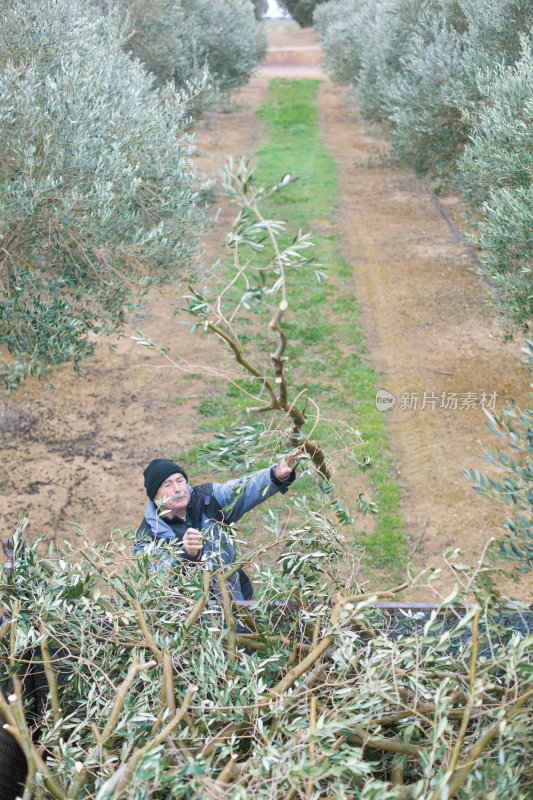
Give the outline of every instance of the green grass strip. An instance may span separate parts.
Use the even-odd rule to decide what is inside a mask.
[[[361,431],[367,444],[364,453],[372,464],[365,477],[372,488],[372,499],[379,509],[373,533],[357,534],[375,568],[401,572],[406,562],[404,523],[400,513],[399,487],[394,477],[384,413],[376,409],[375,396],[382,379],[363,357],[365,349],[356,302],[351,292],[351,266],[340,257],[339,233],[327,233],[328,220],[336,220],[338,184],[335,162],[321,138],[318,126],[317,96],[319,81],[277,79],[270,82],[266,101],[258,112],[265,124],[265,142],[257,152],[258,171],[257,179],[260,184],[274,183],[286,172],[299,179],[265,204],[271,215],[286,220],[290,230],[301,228],[314,234],[318,261],[327,267],[328,280],[326,284],[312,284],[306,276],[291,278],[295,284],[288,297],[298,297],[298,307],[291,306],[286,325],[290,338],[290,357],[296,363],[310,395],[319,402],[324,413],[339,416]]]

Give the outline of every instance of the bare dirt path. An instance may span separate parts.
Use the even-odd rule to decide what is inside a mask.
[[[502,350],[491,334],[498,333],[484,305],[485,287],[472,271],[469,253],[454,237],[423,184],[407,174],[385,168],[378,157],[383,145],[366,134],[342,91],[324,78],[316,33],[285,23],[269,24],[269,53],[265,64],[238,95],[236,111],[209,114],[199,129],[197,163],[202,172],[213,173],[227,158],[255,150],[262,131],[255,112],[264,98],[271,76],[321,78],[320,121],[323,137],[335,158],[340,180],[339,212],[332,224],[343,235],[343,255],[353,266],[353,284],[345,288],[362,308],[370,361],[383,374],[383,387],[397,399],[393,410],[388,412],[391,444],[403,493],[403,513],[415,562],[420,566],[442,564],[441,550],[450,545],[464,547],[469,558],[478,558],[487,539],[499,533],[504,509],[475,497],[461,470],[465,467],[484,465],[476,457],[478,439],[490,441],[479,400],[496,395],[497,409],[511,397],[527,402],[529,384],[508,347]],[[163,295],[151,295],[143,319],[131,319],[126,334],[112,351],[103,343],[85,366],[80,380],[66,364],[52,371],[48,382],[29,381],[15,396],[0,400],[2,446],[0,510],[3,536],[11,535],[22,508],[29,511],[31,538],[42,532],[72,540],[72,521],[82,525],[89,539],[106,540],[113,528],[138,524],[144,504],[141,470],[151,458],[162,453],[178,456],[200,436],[200,402],[218,391],[216,383],[184,378],[130,340],[137,327],[159,343],[172,345],[174,351],[204,361],[219,359],[211,343],[191,335],[169,308],[178,296],[170,291]],[[224,232],[233,212],[219,196],[221,212],[206,245],[205,264],[221,255]]]

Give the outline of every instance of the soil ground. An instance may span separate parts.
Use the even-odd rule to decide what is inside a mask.
[[[262,134],[256,113],[272,76],[322,78],[319,99],[321,133],[335,158],[340,182],[338,213],[332,224],[342,237],[343,256],[353,265],[353,282],[344,288],[362,310],[368,358],[382,375],[382,388],[395,397],[394,409],[386,411],[412,557],[418,567],[443,566],[442,551],[449,546],[461,546],[469,560],[477,560],[490,537],[500,535],[505,509],[475,496],[462,471],[471,466],[487,472],[487,465],[478,458],[479,442],[492,443],[480,402],[483,394],[500,408],[513,397],[524,406],[529,400],[528,378],[518,364],[519,344],[500,347],[497,328],[485,304],[486,286],[474,272],[471,253],[448,226],[426,185],[409,174],[388,168],[381,157],[385,145],[365,132],[349,94],[332,84],[323,73],[317,33],[286,23],[268,23],[269,51],[265,63],[239,95],[230,113],[210,113],[199,126],[197,163],[202,172],[213,173],[229,157],[254,151]],[[102,342],[78,379],[68,364],[54,369],[45,381],[30,380],[13,396],[0,400],[0,429],[2,433],[1,498],[2,537],[11,535],[23,508],[29,512],[29,538],[44,532],[61,540],[73,538],[73,522],[92,540],[106,540],[113,528],[139,524],[145,501],[141,471],[150,459],[162,453],[178,456],[200,437],[198,411],[202,399],[216,394],[218,384],[185,376],[130,340],[138,327],[152,339],[193,360],[214,363],[220,356],[202,336],[191,336],[182,318],[173,316],[169,305],[178,301],[175,291],[150,295],[143,317],[130,320],[125,334],[112,349]],[[221,208],[205,247],[205,264],[219,256],[232,208],[218,195],[213,208]],[[531,602],[533,582],[526,578],[519,593]],[[452,215],[456,207],[452,199],[443,204]]]

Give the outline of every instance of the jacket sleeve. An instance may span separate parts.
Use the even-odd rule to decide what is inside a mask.
[[[134,555],[138,555],[146,549],[155,539],[150,527],[144,518],[136,532],[134,545],[133,549]]]
[[[275,474],[275,465],[259,471],[250,476],[229,481],[223,484],[213,483],[213,495],[225,512],[225,521],[229,523],[238,521],[243,515],[276,493],[285,493],[296,478],[296,474],[294,470],[289,477],[283,480],[278,478]]]

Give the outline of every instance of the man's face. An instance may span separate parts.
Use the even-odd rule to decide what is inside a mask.
[[[185,517],[185,513],[190,497],[190,495],[185,478],[181,473],[174,473],[167,478],[160,486],[154,499],[157,507],[158,506],[169,512],[164,516],[171,517],[176,514],[181,517]]]

